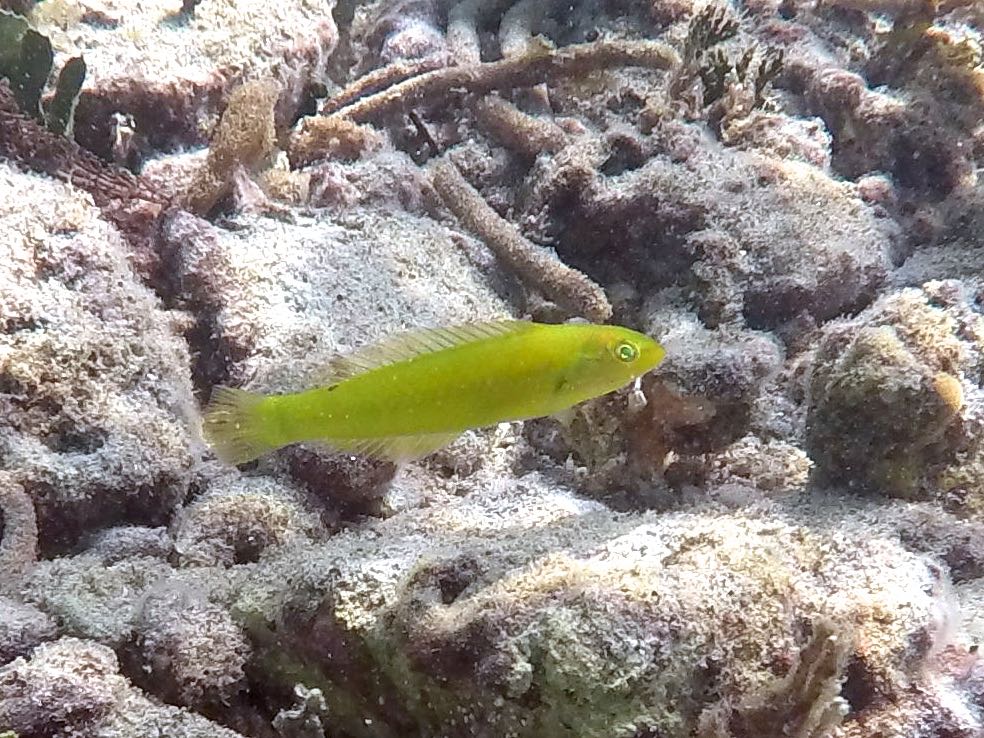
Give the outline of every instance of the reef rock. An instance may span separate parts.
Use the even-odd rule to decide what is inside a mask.
[[[333,0],[299,0],[270,6],[264,2],[194,1],[178,3],[161,0],[134,5],[110,1],[81,5],[61,2],[37,5],[28,17],[40,32],[51,38],[54,49],[73,55],[83,48],[89,72],[76,111],[76,131],[82,144],[106,157],[129,158],[128,148],[149,150],[203,142],[229,91],[246,79],[275,78],[283,89],[278,106],[278,122],[289,125],[306,92],[307,86],[322,77],[328,56],[337,42],[338,32],[332,17]]]
[[[190,379],[188,348],[179,335],[180,316],[165,310],[155,295],[139,282],[128,264],[126,248],[116,230],[103,220],[86,195],[44,177],[22,174],[0,163],[0,282],[0,463],[27,492],[36,505],[42,552],[56,551],[96,527],[125,521],[152,525],[165,523],[187,492],[194,458],[194,404]]]
[[[929,282],[920,289],[905,289],[882,298],[855,318],[831,322],[825,328],[814,354],[808,380],[806,444],[822,479],[900,497],[934,495],[954,504],[980,510],[982,393],[979,382],[984,358],[984,319],[975,303],[972,291],[958,281]]]

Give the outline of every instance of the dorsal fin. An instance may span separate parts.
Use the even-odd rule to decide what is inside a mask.
[[[360,348],[349,354],[331,360],[318,378],[318,384],[333,384],[376,368],[409,360],[422,355],[457,347],[473,342],[507,335],[527,329],[532,324],[528,321],[506,320],[471,323],[442,328],[427,328],[393,335],[377,343]]]

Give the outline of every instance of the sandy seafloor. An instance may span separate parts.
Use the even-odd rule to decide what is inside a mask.
[[[984,362],[984,73],[980,0],[753,0],[710,6],[685,0],[374,0],[200,0],[0,0],[52,43],[55,61],[41,102],[50,111],[59,69],[80,54],[88,65],[69,139],[43,127],[0,82],[0,734],[22,738],[458,738],[974,738],[984,735]],[[470,432],[446,449],[401,467],[309,447],[290,447],[238,470],[215,459],[200,437],[200,408],[218,383],[277,393],[309,386],[330,358],[403,329],[505,317],[606,320],[645,331],[665,345],[668,358],[636,387],[581,405],[573,414]]]

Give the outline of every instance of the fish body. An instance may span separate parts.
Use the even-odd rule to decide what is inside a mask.
[[[499,321],[420,331],[396,337],[333,362],[322,385],[298,393],[266,396],[218,387],[205,414],[204,433],[219,457],[240,464],[275,448],[302,441],[319,441],[336,449],[396,460],[412,459],[438,449],[466,430],[503,422],[550,415],[623,386],[653,368],[665,356],[661,346],[643,334],[616,326],[575,324],[551,325],[520,321]]]

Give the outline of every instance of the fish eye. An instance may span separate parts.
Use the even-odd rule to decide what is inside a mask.
[[[637,347],[631,343],[623,341],[616,345],[614,352],[615,356],[620,360],[627,363],[633,361],[638,358],[639,352]]]

